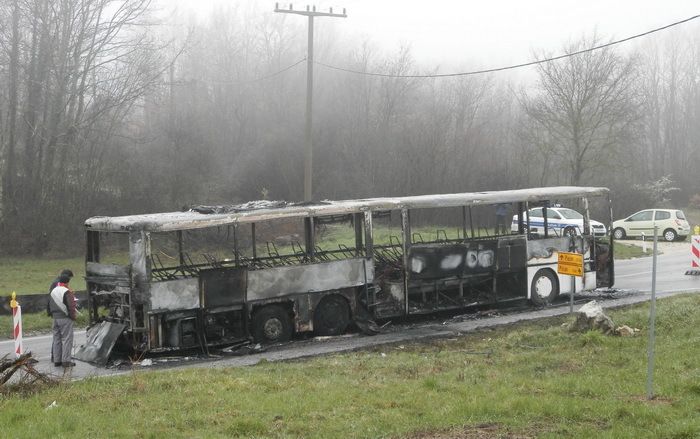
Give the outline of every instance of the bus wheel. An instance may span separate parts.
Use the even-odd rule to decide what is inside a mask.
[[[548,269],[539,269],[536,273],[532,280],[531,287],[531,295],[530,300],[536,305],[543,306],[549,304],[552,300],[558,296],[559,292],[558,280],[552,270]]]
[[[330,295],[323,298],[317,306],[314,312],[314,329],[317,334],[326,336],[342,334],[346,329],[350,321],[350,309],[347,300],[343,297],[339,295]]]
[[[292,322],[288,312],[282,307],[278,305],[269,305],[262,308],[255,313],[253,317],[253,335],[256,342],[266,344],[285,342],[291,338],[292,332]]]

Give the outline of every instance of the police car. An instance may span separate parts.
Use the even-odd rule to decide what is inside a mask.
[[[582,235],[583,229],[584,218],[582,214],[569,208],[561,207],[551,207],[547,209],[547,227],[551,236],[575,235]],[[529,233],[540,235],[544,235],[544,224],[543,207],[535,208],[529,210]],[[594,220],[590,220],[590,225],[591,233],[595,236],[605,236],[607,231],[603,224]],[[514,214],[511,229],[512,232],[518,232],[518,216]],[[523,221],[526,227],[527,216],[523,215]]]

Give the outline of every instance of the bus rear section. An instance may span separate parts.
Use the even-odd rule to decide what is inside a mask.
[[[476,206],[425,208],[420,210],[402,209],[379,215],[374,219],[373,230],[386,236],[388,230],[389,238],[375,239],[373,253],[376,264],[376,283],[365,303],[377,318],[387,318],[464,308],[471,305],[490,304],[515,300],[528,299],[537,306],[547,306],[560,295],[613,286],[612,243],[609,235],[593,233],[593,227],[577,228],[581,233],[562,233],[563,229],[550,227],[540,233],[533,233],[527,212],[535,206],[549,206],[552,202],[549,198],[505,203],[509,194],[505,194],[499,203],[487,204],[482,201]],[[583,275],[572,280],[571,276],[557,274],[558,255],[563,252],[581,254],[584,260]],[[510,229],[510,215],[507,229],[499,228],[493,212],[505,207],[505,211],[516,212],[516,227]],[[557,199],[585,211],[588,218],[588,200],[577,194],[574,199]],[[599,201],[596,212],[610,220],[609,199],[605,195]],[[437,217],[440,222],[438,229],[433,226]],[[547,222],[546,216],[536,220]]]

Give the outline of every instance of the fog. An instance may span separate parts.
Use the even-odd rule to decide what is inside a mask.
[[[349,0],[345,3],[319,2],[317,8],[347,9],[348,18],[318,17],[316,21],[314,65],[313,199],[461,192],[569,184],[611,187],[617,217],[652,204],[685,207],[700,190],[694,167],[700,159],[699,21],[695,20],[645,37],[593,51],[586,49],[694,16],[691,2],[560,2],[468,2],[446,1],[427,4]],[[273,12],[275,2],[106,0],[4,0],[0,5],[0,243],[3,253],[81,251],[83,221],[90,216],[178,210],[190,204],[239,202],[259,198],[296,200],[303,199],[306,83],[306,18]],[[583,50],[582,54],[530,67],[489,74],[435,78],[404,77],[499,67]],[[335,70],[326,66],[391,75],[383,78]]]
[[[385,50],[395,50],[402,45],[409,45],[417,62],[426,68],[437,67],[444,74],[462,66],[495,67],[502,64],[524,63],[532,59],[531,51],[561,52],[562,46],[587,34],[597,32],[609,39],[624,38],[695,15],[700,11],[695,1],[682,0],[669,3],[656,0],[581,1],[571,0],[540,0],[533,2],[505,0],[491,2],[481,1],[441,0],[429,3],[412,1],[386,0],[375,2],[364,0],[333,0],[314,2],[291,2],[297,10],[313,3],[319,9],[327,10],[332,7],[336,11],[346,8],[349,17],[345,19],[320,19],[316,22],[320,29],[316,36],[321,39],[332,37],[352,44],[353,41],[369,41]],[[275,1],[233,2],[229,0],[178,0],[174,6],[170,0],[161,5],[165,11],[174,8],[185,15],[195,14],[199,19],[204,19],[211,11],[244,6],[260,15],[273,15]],[[306,25],[302,17],[287,17],[286,19]],[[286,9],[290,1],[277,2]]]

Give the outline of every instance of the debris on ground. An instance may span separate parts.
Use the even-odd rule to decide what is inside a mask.
[[[249,342],[246,342],[242,344],[237,344],[223,349],[219,352],[223,355],[234,356],[241,356],[264,352],[268,349],[265,349],[260,343],[253,345]]]
[[[378,324],[374,321],[371,313],[365,308],[359,305],[353,317],[353,322],[362,334],[367,335],[375,335],[379,333],[381,329]]]
[[[442,323],[444,325],[457,322],[461,322],[485,318],[496,317],[503,315],[498,310],[492,309],[485,310],[479,310],[475,312],[471,313],[458,315],[451,318],[447,320]]]
[[[318,342],[331,340],[335,340],[343,338],[351,338],[356,337],[359,335],[355,333],[349,333],[347,334],[336,335],[328,336],[316,336],[312,338],[312,340]]]
[[[365,335],[374,335],[378,334],[381,330],[380,326],[373,320],[359,315],[355,317],[354,322],[358,329]]]
[[[584,332],[592,330],[599,330],[607,335],[615,333],[615,325],[611,318],[606,315],[599,303],[594,300],[585,304],[577,311],[575,320],[569,326],[569,330],[577,332]]]
[[[626,325],[621,325],[623,326],[620,326],[615,329],[615,333],[620,336],[627,337],[634,336],[640,332],[641,330],[637,328],[630,328],[630,327]]]
[[[575,297],[577,300],[581,299],[585,300],[586,299],[590,300],[592,299],[607,300],[611,300],[636,295],[640,293],[638,290],[623,289],[615,288],[600,288],[590,291],[583,291],[575,293]]]
[[[11,359],[6,355],[0,359],[0,393],[31,393],[44,386],[57,384],[60,380],[50,375],[37,371],[33,366],[38,362],[32,356],[31,352],[28,352],[15,359]]]

